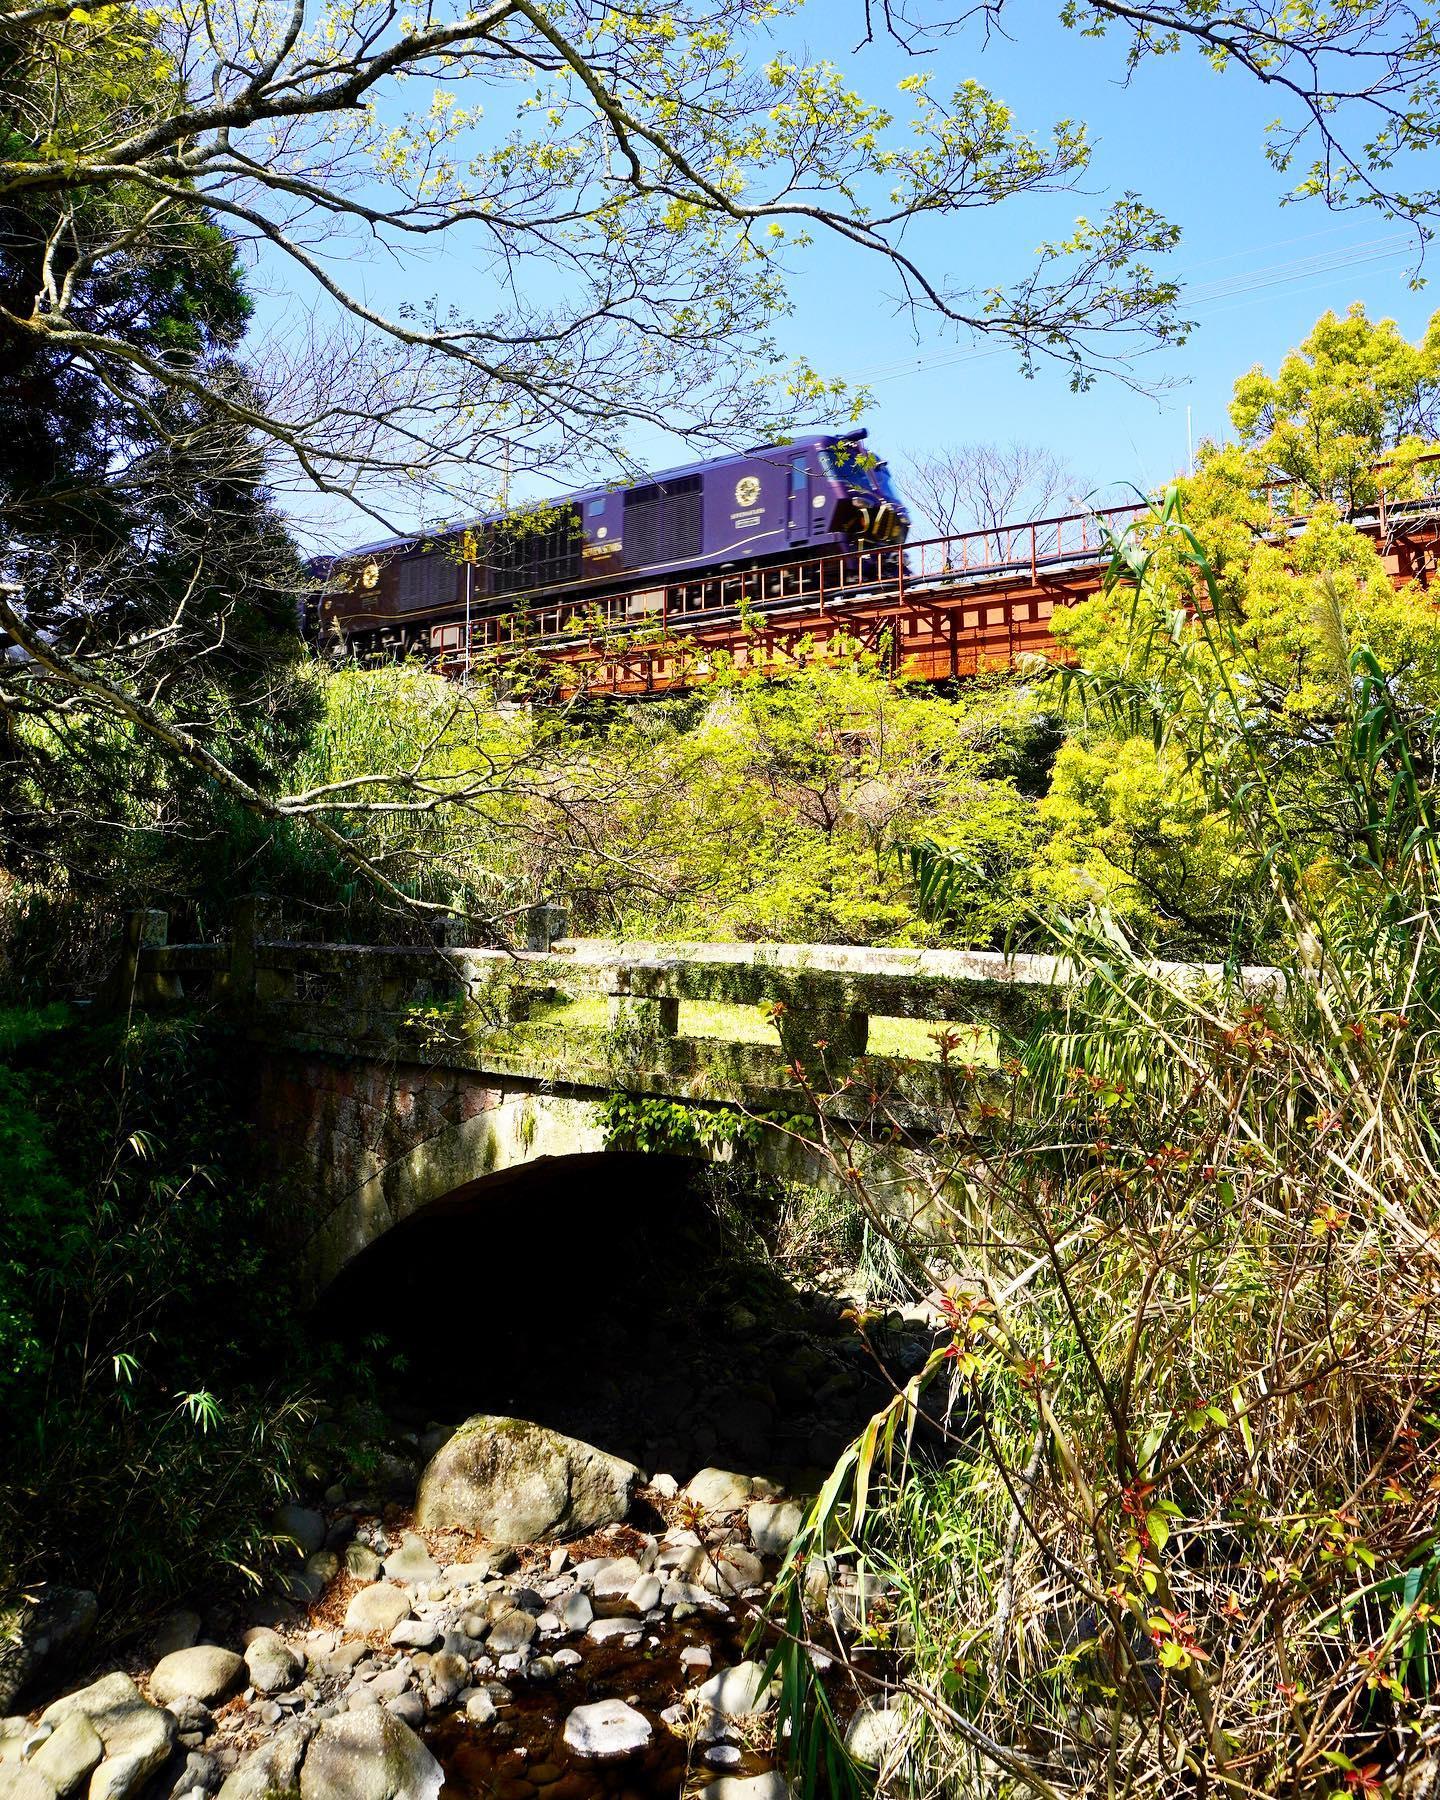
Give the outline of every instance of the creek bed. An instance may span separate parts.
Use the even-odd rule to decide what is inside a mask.
[[[741,1760],[719,1769],[704,1762],[705,1742],[690,1742],[660,1721],[661,1712],[683,1700],[686,1689],[698,1685],[712,1671],[682,1668],[681,1653],[690,1646],[709,1646],[714,1671],[741,1661],[751,1622],[730,1617],[702,1616],[666,1626],[657,1643],[626,1648],[618,1643],[589,1646],[583,1664],[562,1670],[553,1683],[513,1683],[513,1699],[492,1723],[476,1726],[457,1714],[438,1721],[423,1735],[447,1773],[441,1800],[595,1800],[677,1800],[682,1793],[723,1774],[751,1776],[774,1766],[772,1757],[736,1739]],[[614,1696],[645,1714],[653,1729],[646,1750],[611,1762],[577,1757],[563,1744],[564,1721],[575,1707]]]

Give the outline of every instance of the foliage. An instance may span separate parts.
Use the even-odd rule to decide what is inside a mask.
[[[1432,1699],[1436,1417],[1436,1047],[1440,1040],[1440,843],[1433,791],[1435,721],[1367,645],[1353,647],[1327,732],[1267,701],[1243,617],[1226,616],[1221,578],[1174,505],[1126,571],[1142,590],[1185,564],[1208,601],[1182,633],[1148,643],[1140,604],[1134,672],[1076,670],[1073,690],[1106,718],[1149,716],[1158,749],[1178,755],[1212,808],[1257,846],[1275,905],[1281,979],[1211,985],[1149,961],[1111,920],[1052,920],[1052,943],[1078,974],[1064,1010],[1011,1045],[997,1077],[951,1067],[950,1123],[935,1143],[900,1156],[927,1209],[908,1224],[863,1189],[846,1145],[834,1152],[872,1223],[917,1260],[937,1331],[935,1353],[837,1466],[793,1551],[774,1603],[792,1635],[775,1653],[795,1767],[830,1758],[838,1781],[850,1778],[808,1660],[807,1559],[836,1552],[868,1570],[876,1600],[852,1659],[906,1708],[903,1756],[882,1783],[887,1792],[1094,1794],[1134,1791],[1312,1796],[1403,1792],[1433,1753],[1424,1725]],[[1202,652],[1222,676],[1209,691],[1183,679]],[[857,1328],[880,1351],[876,1317],[861,1315]]]
[[[1319,805],[1334,740],[1353,707],[1352,650],[1365,644],[1384,666],[1404,708],[1422,713],[1440,707],[1440,606],[1418,585],[1394,587],[1376,541],[1353,526],[1330,496],[1362,505],[1375,494],[1378,459],[1388,458],[1384,479],[1404,496],[1420,478],[1415,431],[1433,423],[1435,326],[1417,346],[1355,310],[1345,322],[1326,315],[1273,381],[1256,370],[1237,382],[1235,412],[1245,443],[1203,447],[1198,469],[1116,546],[1121,574],[1144,567],[1144,582],[1118,581],[1084,604],[1056,613],[1053,630],[1087,677],[1053,676],[1070,730],[1039,813],[1049,832],[1031,874],[1037,898],[1065,907],[1102,903],[1152,942],[1188,952],[1231,945],[1252,959],[1267,954],[1278,916],[1266,869],[1268,839],[1248,833],[1235,818],[1224,785],[1198,775],[1194,750],[1166,723],[1183,717],[1203,738],[1218,713],[1243,700],[1254,733],[1274,738],[1265,766],[1280,793]],[[1267,483],[1278,468],[1295,478],[1308,516],[1301,528],[1289,523]],[[1206,550],[1203,584],[1185,538],[1167,528],[1177,506]],[[1323,828],[1313,842],[1313,879],[1322,880],[1331,846]],[[1222,753],[1210,736],[1206,756]]]
[[[246,1135],[235,1107],[233,1061],[186,1022],[94,1023],[54,1006],[0,1013],[0,1165],[5,1171],[6,1206],[0,1224],[0,1410],[7,1446],[7,1477],[0,1503],[0,1573],[6,1587],[58,1575],[101,1590],[115,1625],[227,1567],[234,1578],[257,1579],[267,1553],[265,1521],[277,1495],[289,1491],[311,1416],[301,1370],[319,1373],[290,1324],[289,1283],[283,1258],[261,1248],[260,1215],[273,1227],[276,1200],[247,1177]]]
[[[1392,320],[1370,321],[1362,304],[1354,304],[1343,319],[1328,311],[1271,378],[1258,366],[1237,381],[1230,412],[1242,444],[1274,474],[1295,484],[1287,510],[1306,513],[1323,501],[1348,509],[1375,503],[1382,489],[1392,498],[1405,498],[1434,485],[1432,473],[1416,464],[1440,436],[1440,313],[1432,317],[1419,343],[1409,343]]]
[[[634,710],[540,709],[518,715],[478,687],[463,691],[418,670],[340,671],[326,680],[326,714],[298,773],[343,806],[332,784],[350,781],[371,800],[393,796],[396,809],[341,818],[379,868],[468,914],[510,920],[543,896],[568,906],[572,931],[663,937],[703,936],[849,942],[912,941],[937,935],[919,921],[892,851],[893,839],[923,830],[966,849],[985,870],[966,913],[947,928],[964,942],[989,943],[1004,937],[1038,829],[1034,805],[1005,778],[1023,764],[1041,721],[1034,699],[1010,683],[977,689],[960,701],[890,680],[875,658],[843,643],[831,661],[817,657],[778,677],[728,673],[694,697]],[[431,796],[428,809],[403,803]]]

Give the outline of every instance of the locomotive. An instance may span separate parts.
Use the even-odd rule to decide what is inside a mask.
[[[598,603],[608,619],[640,622],[663,609],[669,596],[703,595],[705,611],[741,598],[733,578],[742,571],[779,570],[757,593],[802,592],[818,557],[876,552],[897,561],[911,521],[884,462],[866,448],[864,429],[841,434],[815,435],[661,472],[638,486],[570,492],[531,509],[496,515],[423,537],[398,537],[368,544],[329,560],[319,568],[317,634],[332,654],[369,662],[418,654],[446,663],[478,646],[505,641],[518,617],[538,623],[541,634],[580,605]]]

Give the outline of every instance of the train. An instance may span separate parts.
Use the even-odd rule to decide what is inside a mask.
[[[764,595],[799,591],[817,558],[877,552],[898,560],[912,521],[885,462],[869,449],[864,428],[836,434],[814,434],[660,472],[633,486],[581,490],[421,536],[395,537],[363,545],[313,566],[312,632],[330,656],[371,663],[418,655],[448,667],[477,649],[517,639],[517,620],[532,640],[593,604],[607,621],[642,625],[689,596],[702,595],[707,612],[730,591],[742,596],[734,578],[752,570],[779,571],[754,590]]]

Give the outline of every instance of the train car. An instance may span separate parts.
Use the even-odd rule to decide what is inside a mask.
[[[573,614],[575,607],[621,595],[620,614],[644,619],[673,583],[696,583],[750,569],[802,563],[828,552],[859,552],[904,544],[910,518],[883,462],[866,447],[864,430],[835,435],[814,435],[664,472],[637,486],[577,492],[427,536],[394,538],[359,547],[323,565],[317,623],[322,649],[366,661],[423,653],[448,661],[475,644],[503,641],[512,619]]]

